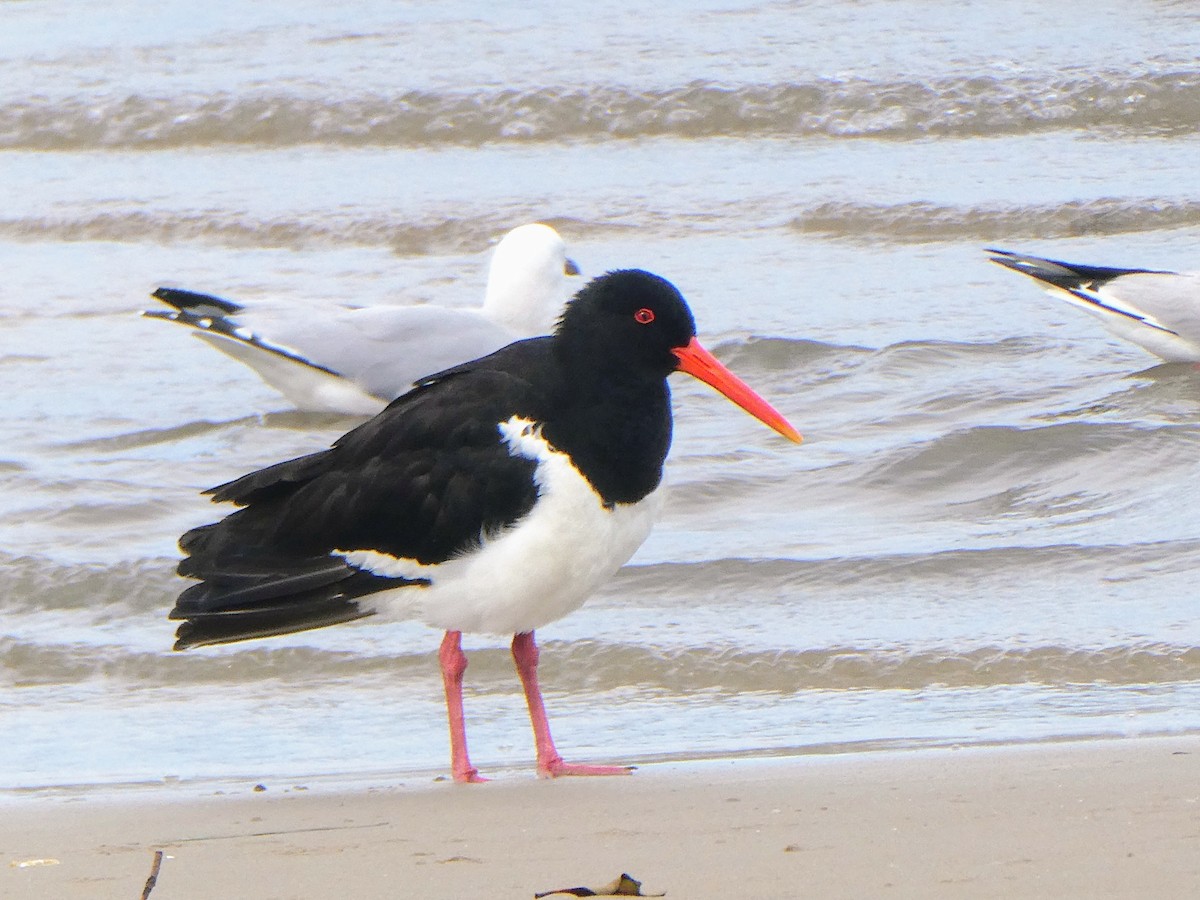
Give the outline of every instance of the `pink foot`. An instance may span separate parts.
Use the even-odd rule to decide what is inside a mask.
[[[568,776],[598,776],[631,775],[635,767],[631,766],[572,764],[564,762],[560,757],[543,764],[539,763],[538,770],[539,777],[546,778],[554,778]]]
[[[464,772],[453,772],[454,781],[458,783],[487,783],[489,779],[479,774],[477,769],[473,768]]]

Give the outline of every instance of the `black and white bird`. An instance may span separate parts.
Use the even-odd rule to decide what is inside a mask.
[[[996,249],[988,249],[992,261],[1033,278],[1052,296],[1061,298],[1097,316],[1110,332],[1137,345],[1168,362],[1200,362],[1200,273],[1182,273],[1150,269],[1089,266]]]
[[[550,333],[570,293],[568,277],[580,273],[559,234],[552,227],[536,222],[513,229],[500,240],[492,255],[483,305],[475,308],[430,305],[350,307],[331,305],[245,307],[220,297],[160,286],[152,295],[173,308],[144,311],[143,315],[188,325],[205,342],[248,366],[300,410],[371,416],[412,386],[417,378],[493,352],[517,339]]]
[[[367,617],[418,618],[445,632],[439,655],[449,715],[453,777],[459,781],[482,781],[467,754],[462,702],[463,632],[513,635],[512,652],[528,703],[541,776],[625,773],[628,767],[571,765],[563,762],[552,742],[537,678],[535,630],[573,611],[645,541],[663,503],[660,481],[673,430],[667,375],[681,370],[709,384],[785,437],[797,442],[802,438],[785,419],[698,344],[691,310],[672,283],[641,270],[621,270],[593,279],[568,305],[553,335],[516,342],[493,354],[426,378],[380,414],[337,440],[332,448],[257,471],[207,492],[243,507],[222,520],[184,533],[179,574],[200,581],[183,591],[170,615],[181,623],[175,649],[291,633]]]

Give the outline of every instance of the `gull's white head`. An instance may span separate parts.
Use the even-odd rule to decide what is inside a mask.
[[[522,337],[550,334],[572,291],[568,279],[579,274],[578,266],[566,256],[566,244],[552,227],[540,223],[520,226],[507,233],[493,251],[483,309],[489,318]]]

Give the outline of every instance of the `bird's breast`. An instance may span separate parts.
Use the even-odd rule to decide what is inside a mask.
[[[538,496],[530,512],[512,524],[482,537],[479,545],[449,561],[427,566],[372,551],[346,553],[349,562],[380,575],[429,578],[429,587],[385,592],[371,598],[380,614],[418,615],[431,626],[447,630],[504,634],[532,631],[575,610],[631,557],[649,534],[663,504],[663,491],[656,489],[635,503],[607,503],[578,469],[570,455],[551,446],[533,421],[516,417],[499,424],[500,437],[512,454],[536,461],[533,474]]]

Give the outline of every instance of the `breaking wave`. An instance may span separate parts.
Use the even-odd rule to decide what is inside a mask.
[[[556,663],[554,690],[568,693],[616,690],[635,685],[640,691],[686,696],[702,690],[719,693],[879,690],[920,690],[934,688],[982,688],[1017,684],[1071,685],[1076,684],[1147,685],[1200,680],[1200,648],[1159,643],[1127,644],[1089,648],[1058,645],[960,648],[866,648],[843,646],[766,651],[724,647],[690,647],[675,651],[594,641],[548,642],[543,646]],[[0,641],[0,683],[12,687],[81,683],[97,679],[134,685],[179,687],[207,684],[248,684],[270,680],[302,690],[320,683],[337,683],[349,678],[397,685],[411,679],[432,680],[438,676],[433,644],[400,654],[372,655],[307,647],[258,647],[229,655],[177,654],[102,645],[44,644],[3,637]],[[488,691],[488,682],[510,691],[511,673],[507,650],[479,650],[471,655],[476,690]]]
[[[795,231],[830,237],[906,243],[971,240],[996,242],[1011,238],[1067,238],[1094,235],[1111,235],[1200,226],[1200,202],[1191,200],[1133,199],[1111,197],[1040,205],[944,205],[922,201],[893,204],[876,204],[847,201],[828,201],[799,212],[789,224]]]
[[[272,145],[406,146],[576,139],[619,139],[670,135],[685,138],[737,135],[867,137],[903,140],[931,136],[970,136],[1069,129],[1119,129],[1152,134],[1187,134],[1200,126],[1200,70],[1142,74],[1099,72],[1083,75],[950,77],[926,80],[817,79],[809,82],[728,87],[705,81],[649,92],[614,86],[565,87],[450,93],[413,91],[353,96],[298,96],[294,94],[195,94],[172,98],[134,94],[21,101],[0,106],[0,148],[68,151],[91,148],[155,149],[218,145]]]
[[[514,216],[502,209],[488,216],[414,221],[397,216],[356,213],[328,214],[316,220],[294,217],[262,218],[237,212],[183,212],[140,210],[0,218],[0,239],[16,241],[111,242],[160,244],[201,243],[222,247],[303,250],[350,247],[386,248],[401,256],[476,252],[510,227]],[[835,239],[905,244],[970,240],[993,244],[1014,239],[1049,239],[1148,232],[1200,226],[1200,201],[1113,197],[1048,204],[1004,205],[944,205],[923,201],[889,204],[838,201],[818,202],[794,211],[789,225],[794,231]],[[549,217],[541,220],[581,240],[629,230],[627,226],[609,222]],[[687,225],[646,210],[639,230],[666,236],[687,231]]]

